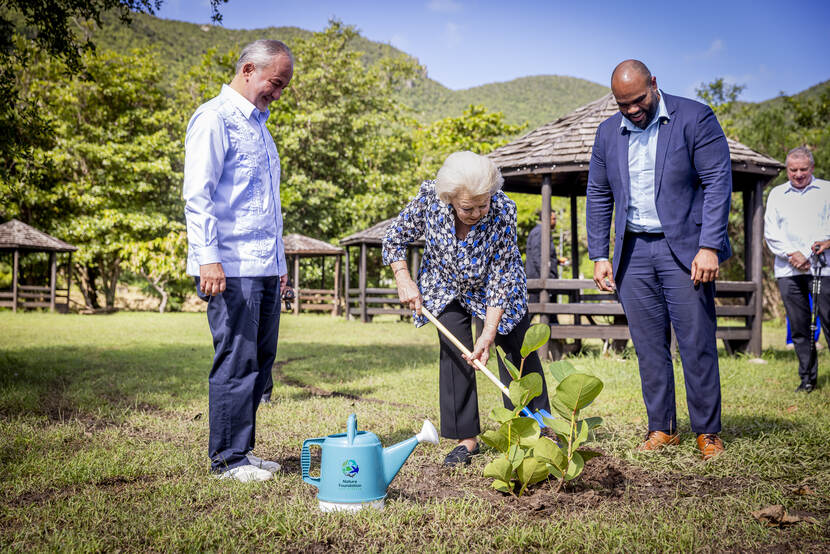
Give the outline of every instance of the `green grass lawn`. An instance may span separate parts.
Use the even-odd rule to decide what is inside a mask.
[[[418,446],[390,487],[386,510],[344,514],[319,513],[314,488],[302,482],[298,469],[302,439],[344,431],[348,415],[356,412],[360,428],[375,432],[386,446],[414,435],[426,417],[438,425],[437,331],[391,320],[366,324],[313,315],[283,317],[273,402],[259,410],[256,454],[281,462],[285,470],[266,483],[244,484],[215,480],[208,475],[207,377],[213,352],[205,314],[118,313],[101,317],[0,311],[0,551],[62,550],[385,551],[719,551],[723,550],[830,551],[830,380],[830,355],[822,351],[818,391],[798,396],[795,354],[783,348],[783,329],[765,326],[764,364],[721,355],[725,454],[711,463],[699,462],[690,431],[679,363],[676,374],[681,445],[656,454],[631,452],[644,435],[646,422],[635,358],[630,347],[622,357],[601,355],[599,343],[589,343],[584,354],[569,359],[580,370],[601,377],[606,387],[586,412],[605,418],[594,446],[607,454],[586,465],[585,480],[555,494],[555,483],[542,483],[520,500],[494,492],[480,473],[495,452],[485,449],[468,468],[445,470],[439,466],[452,442]],[[750,512],[778,503],[792,513],[811,515],[814,521],[775,529],[761,525]],[[501,402],[496,388],[480,377],[479,400],[483,427],[496,427],[486,414]]]

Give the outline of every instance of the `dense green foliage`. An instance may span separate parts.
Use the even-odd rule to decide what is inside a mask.
[[[181,117],[169,106],[168,98],[158,84],[162,69],[154,58],[138,52],[130,56],[122,56],[109,52],[85,53],[81,59],[84,73],[69,73],[61,62],[32,50],[27,65],[15,67],[21,80],[20,94],[26,101],[37,105],[42,117],[52,131],[52,139],[49,144],[33,148],[33,167],[24,179],[7,179],[0,182],[3,217],[16,217],[80,247],[75,257],[75,272],[90,307],[98,307],[97,292],[100,287],[109,308],[114,305],[115,289],[121,270],[122,249],[131,243],[166,235],[180,216],[181,155],[179,130]],[[27,160],[21,156],[14,163],[24,164]]]
[[[82,55],[84,71],[73,73],[61,62],[20,37],[21,51],[26,48],[28,63],[15,65],[19,95],[37,108],[51,132],[50,140],[29,149],[31,156],[14,158],[15,167],[28,168],[0,181],[0,216],[18,218],[80,247],[74,271],[89,308],[98,308],[98,291],[102,292],[108,309],[114,305],[116,285],[126,262],[133,274],[144,277],[165,305],[169,287],[185,284],[183,251],[173,246],[184,221],[181,188],[184,133],[189,114],[231,80],[237,52],[211,50],[179,80],[166,84],[158,56],[142,50],[122,55],[102,49]],[[279,102],[273,104],[268,126],[277,141],[283,168],[281,192],[286,232],[298,232],[331,241],[397,213],[422,180],[433,176],[447,154],[461,147],[486,153],[520,130],[480,107],[471,107],[459,118],[449,118],[424,126],[417,123],[398,99],[398,91],[422,70],[409,57],[381,58],[366,67],[361,50],[352,47],[360,38],[354,29],[335,21],[324,31],[293,40],[296,67],[293,81]]]
[[[0,131],[0,180],[28,178],[27,172],[34,162],[32,148],[46,146],[50,140],[50,125],[42,119],[37,102],[21,94],[20,74],[16,68],[28,65],[33,50],[39,50],[64,63],[67,71],[80,72],[84,66],[81,56],[94,50],[96,46],[88,32],[92,25],[101,25],[104,19],[123,25],[128,24],[136,14],[151,14],[160,8],[163,0],[3,0],[0,4]],[[219,4],[228,0],[210,0],[213,21],[220,22]]]
[[[430,79],[421,79],[402,95],[403,100],[413,107],[420,118],[425,121],[431,121],[457,113],[465,106],[470,104],[481,105],[491,111],[503,112],[508,123],[527,126],[529,131],[552,121],[574,109],[609,93],[608,87],[578,78],[552,75],[541,75],[520,78],[505,82],[487,84],[462,90],[451,90]]]

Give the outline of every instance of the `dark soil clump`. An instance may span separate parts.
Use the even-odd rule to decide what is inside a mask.
[[[390,486],[389,498],[417,502],[434,502],[452,498],[475,497],[496,505],[501,509],[514,510],[531,516],[548,517],[553,510],[582,511],[596,508],[607,503],[671,500],[686,496],[726,495],[743,487],[738,479],[651,473],[613,457],[601,456],[588,461],[582,474],[574,481],[567,484],[557,493],[558,482],[552,479],[532,487],[521,497],[510,497],[491,488],[489,479],[483,477],[479,465],[460,469],[446,468],[436,464],[426,464],[416,472],[402,472]]]

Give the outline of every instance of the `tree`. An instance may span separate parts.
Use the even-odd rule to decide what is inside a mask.
[[[183,216],[180,194],[181,138],[182,116],[172,108],[159,84],[162,67],[147,53],[137,52],[128,57],[104,52],[83,54],[84,74],[67,74],[65,64],[41,55],[16,68],[21,84],[20,90],[26,101],[36,105],[54,134],[50,144],[32,148],[33,169],[29,171],[26,179],[0,181],[0,208],[5,216],[21,218],[78,246],[74,269],[89,308],[98,308],[97,291],[101,287],[107,308],[114,307],[116,285],[121,271],[122,250],[132,242],[150,240],[167,234]],[[21,155],[14,162],[22,165],[29,162]]]
[[[702,83],[695,91],[697,96],[713,109],[726,135],[730,136],[734,133],[732,114],[733,108],[738,98],[746,86],[728,83],[721,77],[707,84]]]
[[[433,178],[448,155],[458,150],[468,150],[480,154],[486,154],[507,143],[509,139],[522,131],[527,125],[511,125],[506,123],[502,112],[488,112],[483,105],[469,105],[460,116],[444,118],[416,130],[414,144],[418,160],[418,176],[425,180]]]
[[[184,272],[187,253],[187,241],[186,232],[182,225],[176,225],[173,230],[165,236],[142,242],[133,242],[127,245],[122,251],[127,267],[145,279],[148,283],[161,297],[159,308],[159,313],[164,313],[166,309],[170,295],[169,284],[186,281],[187,277]]]
[[[51,144],[51,130],[47,120],[42,117],[36,100],[22,93],[22,84],[18,68],[25,68],[34,56],[50,58],[62,62],[62,71],[68,74],[84,74],[84,55],[95,51],[95,45],[88,30],[91,23],[100,26],[103,13],[114,12],[123,24],[129,23],[134,12],[153,14],[162,4],[164,0],[0,0],[0,161],[0,181],[27,180],[44,169],[34,151],[38,148],[48,148]],[[228,0],[210,0],[213,21],[221,22],[219,6]],[[0,217],[9,217],[0,210]]]
[[[280,101],[272,106],[275,113],[268,122],[279,148],[284,170],[281,195],[288,228],[311,236],[334,238],[388,216],[400,206],[405,193],[413,189],[412,168],[414,157],[408,125],[395,93],[404,80],[412,78],[421,68],[408,58],[383,58],[367,67],[362,60],[362,54],[349,46],[359,37],[356,29],[332,20],[327,29],[306,39],[298,39],[292,44],[297,66],[290,86]]]

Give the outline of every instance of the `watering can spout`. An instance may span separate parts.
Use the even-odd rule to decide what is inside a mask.
[[[434,426],[429,420],[425,420],[422,428],[420,432],[411,438],[389,447],[383,449],[382,454],[382,459],[384,479],[387,488],[398,472],[403,464],[408,458],[418,443],[426,441],[434,444],[438,444],[438,434]]]
[[[419,442],[429,442],[436,445],[439,443],[439,439],[437,431],[433,424],[428,420],[424,420],[424,422],[421,430],[416,436]]]

